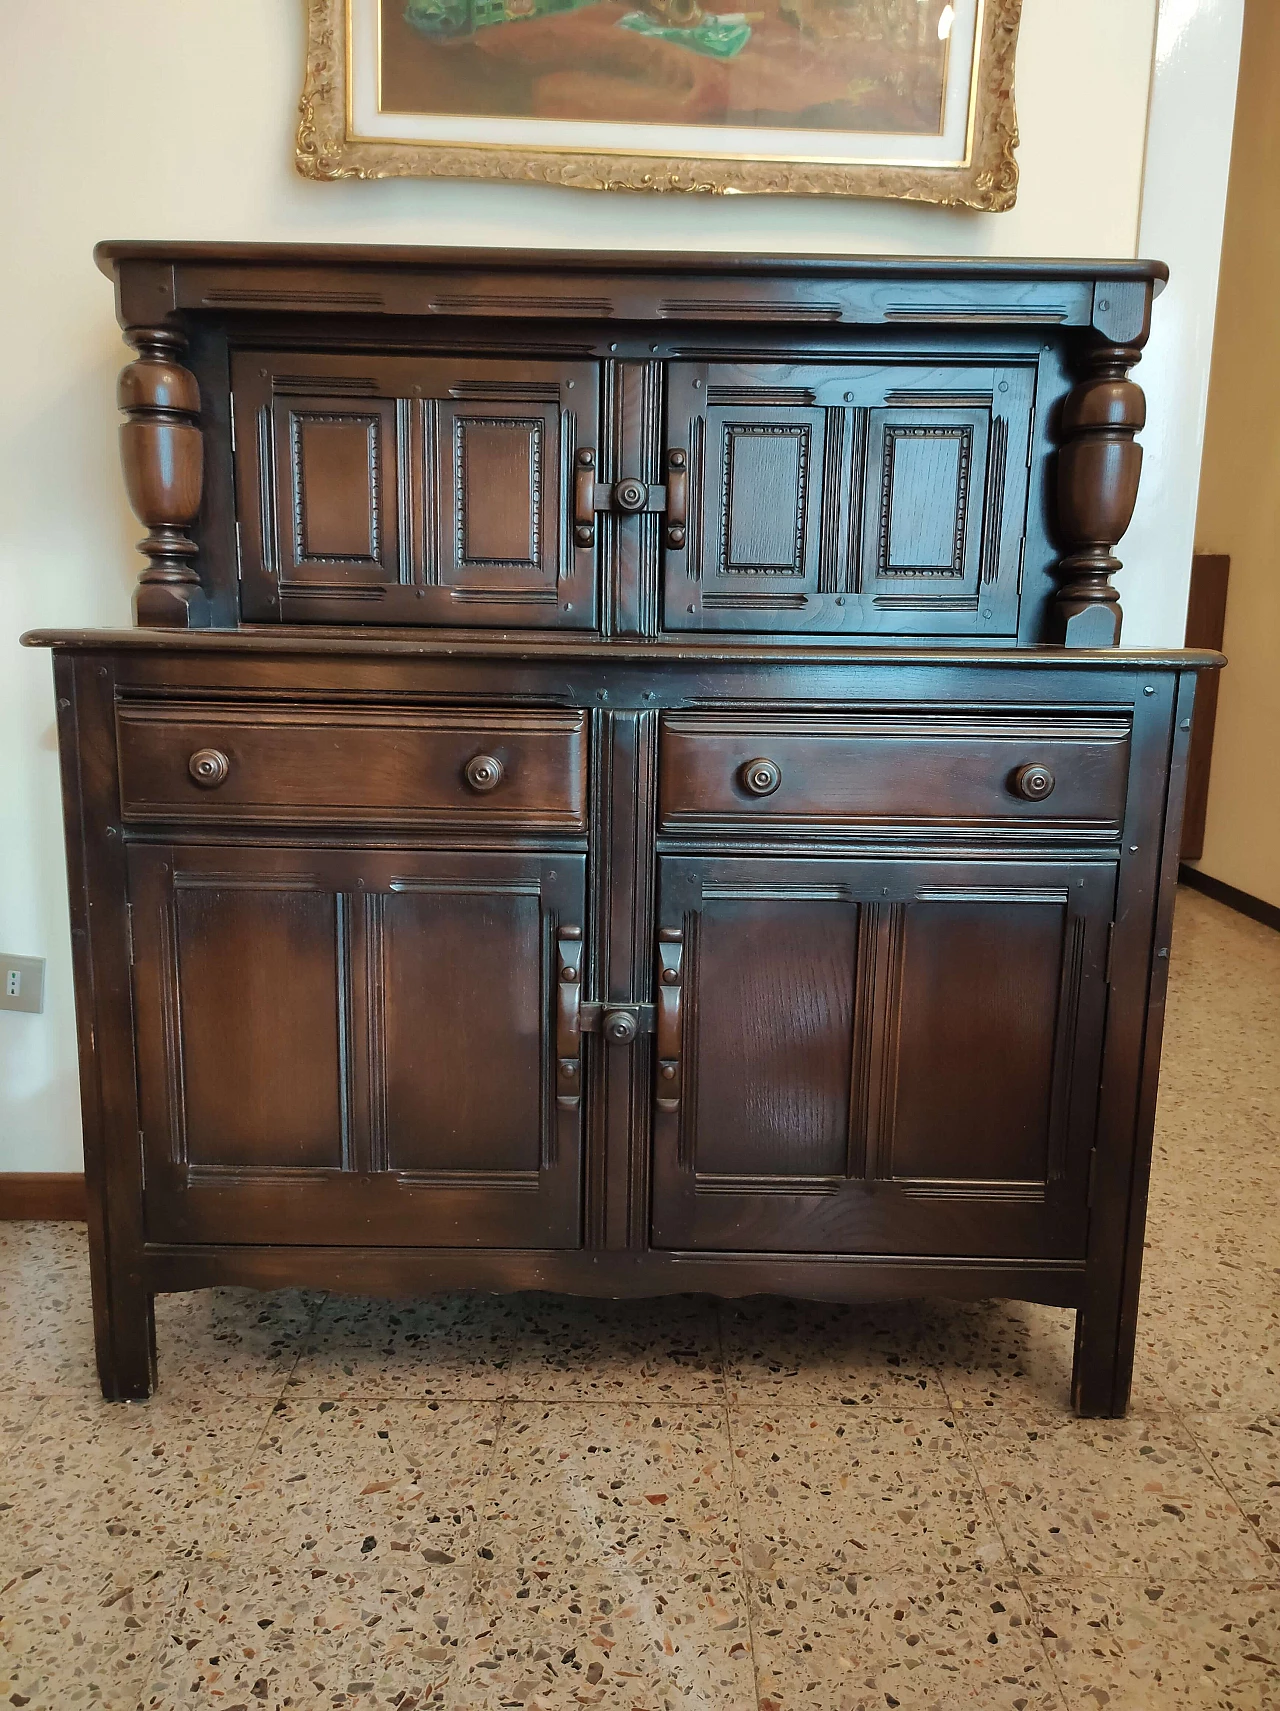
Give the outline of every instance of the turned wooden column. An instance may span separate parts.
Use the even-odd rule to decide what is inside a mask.
[[[200,511],[203,475],[203,447],[199,419],[200,403],[198,381],[179,361],[187,346],[182,334],[170,328],[130,328],[124,336],[139,354],[120,374],[117,397],[126,418],[120,429],[121,455],[127,491],[134,513],[149,531],[138,548],[149,559],[134,594],[134,622],[143,627],[199,628],[208,622],[207,600],[193,566],[198,549],[189,532]]]
[[[1122,615],[1118,595],[1110,579],[1122,566],[1112,550],[1123,536],[1131,520],[1139,485],[1143,451],[1134,436],[1145,424],[1145,395],[1127,375],[1140,356],[1138,348],[1104,343],[1091,349],[1085,359],[1086,374],[1064,400],[1061,418],[1062,443],[1058,458],[1058,520],[1060,536],[1069,550],[1056,569],[1062,583],[1055,599],[1054,639],[1068,646],[1105,647],[1119,643]]]

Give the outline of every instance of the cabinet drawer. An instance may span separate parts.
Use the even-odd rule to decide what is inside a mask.
[[[296,823],[440,825],[459,832],[473,828],[585,832],[586,720],[582,713],[372,712],[305,710],[243,711],[187,707],[122,707],[118,714],[122,814],[127,821]]]
[[[990,827],[1013,839],[1040,837],[1055,830],[1111,842],[1119,836],[1126,794],[1130,731],[1129,716],[1086,716],[1018,711],[910,712],[852,710],[838,715],[670,715],[663,722],[660,769],[660,826],[665,832],[690,834],[741,833],[759,823],[773,835],[789,832],[809,837],[928,828],[961,836]]]

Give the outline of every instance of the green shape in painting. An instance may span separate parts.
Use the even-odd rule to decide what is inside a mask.
[[[627,14],[619,21],[620,25],[644,35],[658,38],[718,59],[729,59],[736,56],[751,38],[751,28],[742,14],[704,15],[698,23],[690,27],[677,27],[661,24],[643,12],[635,11]]]
[[[468,38],[485,26],[529,19],[576,10],[595,4],[597,0],[407,0],[404,16],[409,25],[422,34],[442,39]]]

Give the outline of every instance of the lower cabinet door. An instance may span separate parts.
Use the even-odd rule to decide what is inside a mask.
[[[1115,871],[1106,863],[669,858],[660,860],[652,1239],[659,1248],[828,1253],[1074,1257],[1084,1252]]]
[[[579,855],[135,846],[130,853],[131,918],[148,1238],[153,1240],[506,1247],[580,1245],[581,1102],[577,1087],[576,981],[567,983],[557,946],[573,948],[583,925],[585,858]]]

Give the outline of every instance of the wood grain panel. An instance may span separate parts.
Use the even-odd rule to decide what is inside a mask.
[[[143,970],[162,983],[172,1056],[167,1077],[180,1103],[171,1140],[178,1159],[188,1166],[338,1169],[343,1161],[346,1133],[345,1063],[344,925],[337,897],[301,882],[243,872],[225,875],[183,876],[172,892],[172,937],[165,966]]]
[[[905,911],[892,1116],[886,1115],[891,1138],[886,1176],[1042,1183],[1047,1179],[1052,1081],[1067,913],[1065,892],[1060,900],[914,901]]]
[[[294,412],[291,419],[296,528],[299,536],[300,558],[309,561],[332,559],[370,563],[379,559],[381,527],[381,496],[377,479],[381,421],[377,415],[334,415]]]
[[[410,1172],[527,1173],[533,1188],[542,1160],[546,1120],[544,1020],[547,1012],[542,921],[538,883],[444,881],[403,881],[382,900],[379,972],[385,1015],[384,1058],[387,1168]]]
[[[441,402],[434,477],[438,490],[437,580],[466,599],[485,594],[501,597],[508,604],[557,604],[564,491],[558,434],[561,414],[555,406],[503,410],[499,404]]]
[[[395,404],[382,401],[316,397],[303,404],[282,398],[275,417],[275,460],[280,472],[268,504],[281,512],[279,552],[281,579],[324,585],[371,585],[397,581],[399,556],[397,455],[399,450]]]
[[[970,424],[934,425],[917,421],[913,424],[884,425],[882,451],[882,484],[876,576],[964,576],[974,437]]]
[[[844,1175],[848,1148],[854,990],[858,925],[858,906],[836,898],[743,897],[708,899],[701,913],[687,980],[693,986],[699,1019],[694,1067],[698,1108],[686,1118],[697,1127],[696,1165],[700,1177],[760,1175],[776,1178]]]
[[[456,550],[460,565],[500,564],[534,569],[539,561],[539,533],[544,499],[541,491],[544,429],[542,418],[454,418],[456,517]]]

